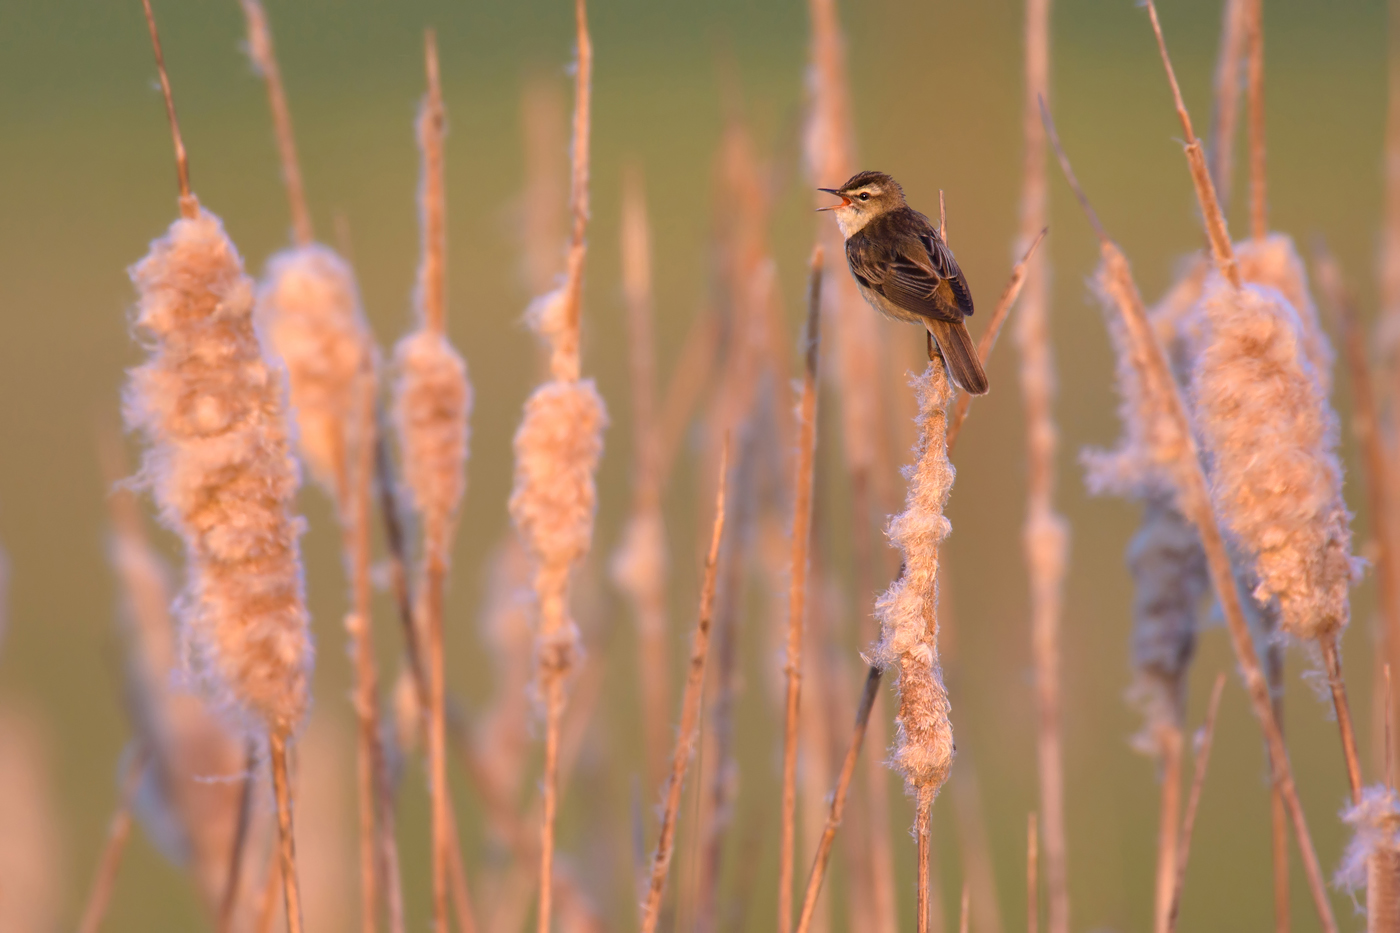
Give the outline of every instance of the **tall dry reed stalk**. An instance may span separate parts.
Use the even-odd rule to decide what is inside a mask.
[[[916,799],[916,830],[921,858],[917,929],[926,933],[928,921],[927,835],[932,804],[951,767],[953,752],[950,706],[938,663],[936,578],[940,543],[952,529],[943,513],[955,474],[946,453],[947,409],[953,393],[940,360],[934,359],[914,383],[919,402],[919,439],[904,512],[891,518],[887,534],[903,554],[904,570],[900,577],[876,602],[876,615],[881,624],[881,640],[871,656],[883,667],[895,669],[900,705],[896,718],[897,736],[890,764],[905,777],[906,789]]]
[[[581,640],[569,608],[569,579],[573,565],[585,555],[591,543],[596,499],[594,476],[602,450],[602,432],[608,416],[592,381],[580,379],[580,326],[589,196],[589,150],[592,54],[584,0],[575,0],[577,51],[575,107],[573,122],[571,201],[572,227],[564,285],[536,302],[529,323],[550,347],[550,379],[539,386],[526,401],[524,416],[514,440],[516,466],[509,511],[535,565],[534,587],[538,604],[537,686],[543,699],[545,723],[542,824],[540,832],[538,929],[549,933],[552,918],[553,868],[557,809],[560,726],[566,702],[565,687],[581,649]]]
[[[371,645],[368,510],[360,506],[373,477],[363,469],[365,456],[374,451],[375,427],[373,416],[376,352],[350,264],[329,247],[315,243],[285,92],[267,18],[260,0],[242,0],[251,61],[265,80],[292,221],[294,246],[273,256],[259,291],[255,316],[262,333],[287,369],[290,406],[296,414],[296,448],[307,468],[336,504],[353,609],[345,621],[351,641],[356,687],[354,706],[359,723],[357,753],[361,874],[361,929],[370,933],[376,928],[381,886],[394,930],[402,929],[402,901],[378,716],[378,675]],[[367,401],[361,401],[363,381],[370,382]],[[370,406],[368,419],[360,412],[365,403]]]
[[[446,227],[443,164],[445,125],[435,36],[430,30],[425,37],[427,89],[417,117],[417,133],[422,163],[419,197],[422,249],[414,298],[418,327],[398,342],[394,355],[397,374],[394,403],[395,423],[405,466],[404,481],[423,528],[416,627],[425,641],[428,688],[428,750],[432,813],[432,868],[434,918],[438,931],[446,931],[449,897],[463,888],[451,882],[456,844],[447,779],[443,629],[443,599],[455,523],[464,493],[472,395],[464,360],[452,345],[446,333]],[[459,903],[459,923],[471,925],[470,910]]]
[[[835,359],[831,372],[840,388],[843,459],[851,481],[857,598],[861,604],[876,591],[874,516],[893,512],[894,494],[886,477],[891,471],[889,441],[880,431],[879,375],[884,365],[878,321],[859,297],[851,276],[834,275],[826,299]],[[809,103],[803,142],[810,182],[817,186],[840,185],[857,170],[845,45],[835,0],[809,0],[810,46],[808,68]],[[868,879],[872,909],[867,928],[872,933],[895,933],[898,926],[889,825],[888,777],[876,756],[868,757],[865,778]],[[845,247],[834,223],[820,226],[819,241],[828,255],[843,256]],[[871,727],[873,744],[884,748],[887,738],[878,694]],[[872,621],[865,617],[859,637],[865,643],[876,637]]]
[[[1384,785],[1365,788],[1359,803],[1346,810],[1343,819],[1355,829],[1355,834],[1344,855],[1334,882],[1337,886],[1353,891],[1365,887],[1367,894],[1367,933],[1379,933],[1400,928],[1400,802],[1394,789]]]
[[[1028,455],[1027,504],[1024,545],[1030,581],[1032,654],[1034,659],[1037,708],[1039,785],[1048,903],[1048,933],[1069,933],[1069,900],[1064,805],[1064,772],[1061,736],[1060,630],[1065,570],[1068,558],[1068,525],[1054,509],[1056,430],[1052,411],[1055,375],[1049,332],[1049,269],[1044,252],[1036,252],[1028,260],[1026,293],[1015,333],[1021,357],[1021,388],[1026,415]],[[1049,32],[1050,0],[1027,0],[1025,34],[1024,160],[1019,242],[1024,250],[1046,226],[1047,198],[1045,132],[1039,117],[1040,102],[1049,98]]]
[[[1215,725],[1226,679],[1224,672],[1218,674],[1212,692],[1204,724],[1195,741],[1195,764],[1192,782],[1175,849],[1176,853],[1171,900],[1166,923],[1166,930],[1171,933],[1175,930],[1194,828],[1214,735]]]
[[[786,680],[780,823],[778,927],[781,933],[792,930],[792,886],[794,855],[799,712],[801,700],[803,635],[806,613],[817,425],[817,382],[820,341],[820,320],[823,268],[823,250],[819,244],[814,250],[810,263],[807,318],[803,336],[804,364],[802,389],[797,411],[797,448],[795,465],[787,639],[784,669]]]
[[[611,561],[612,578],[630,601],[637,625],[639,678],[649,787],[657,787],[665,777],[668,732],[668,665],[666,590],[668,560],[659,475],[652,295],[651,240],[647,210],[639,175],[633,170],[624,176],[622,214],[622,277],[627,316],[634,441],[631,512],[620,543]]]
[[[188,169],[150,2],[143,0],[175,143],[181,217],[130,272],[139,297],[135,326],[151,343],[150,359],[130,373],[123,406],[127,424],[144,435],[149,446],[142,464],[142,481],[152,490],[162,521],[184,541],[187,566],[181,608],[188,651],[206,685],[250,723],[257,720],[267,730],[274,776],[287,919],[290,933],[301,933],[290,794],[286,782],[286,744],[306,712],[312,654],[298,543],[303,524],[291,511],[298,478],[287,435],[287,406],[279,368],[263,354],[253,328],[253,285],[219,220],[201,207],[189,190]]]
[[[1394,456],[1394,438],[1400,437],[1400,10],[1393,2],[1389,7],[1387,37],[1387,109],[1384,142],[1383,182],[1384,186],[1383,213],[1377,271],[1379,316],[1374,333],[1379,380],[1378,410],[1383,426],[1391,440],[1386,449]],[[1388,614],[1383,619],[1380,654],[1394,671],[1400,671],[1400,614]],[[1400,487],[1393,485],[1393,471],[1388,487],[1391,497],[1387,519],[1395,529],[1400,527]],[[1400,747],[1385,745],[1383,749],[1389,757],[1384,762],[1384,770],[1400,770]],[[1393,696],[1388,711],[1391,720],[1400,719],[1400,696]],[[1375,676],[1372,686],[1378,700],[1381,678]]]
[[[640,922],[642,933],[654,933],[660,920],[662,897],[673,853],[684,775],[693,753],[700,711],[713,612],[720,547],[724,529],[728,465],[728,448],[727,443],[720,456],[720,467],[710,545],[706,558],[699,610],[684,690],[676,741],[671,760],[657,845],[653,856],[644,898],[641,905]]]
[[[1233,648],[1243,671],[1253,710],[1265,736],[1275,783],[1279,786],[1298,841],[1315,904],[1327,932],[1335,933],[1336,927],[1293,778],[1283,738],[1274,715],[1268,683],[1251,640],[1222,532],[1210,504],[1209,489],[1191,430],[1190,419],[1166,353],[1153,329],[1125,256],[1107,236],[1074,177],[1070,164],[1055,136],[1048,111],[1042,111],[1051,140],[1069,182],[1099,236],[1105,286],[1119,313],[1109,331],[1122,340],[1117,354],[1128,358],[1143,387],[1152,422],[1143,426],[1156,465],[1169,477],[1181,512],[1195,525],[1205,551],[1213,588],[1222,607]],[[1214,218],[1206,207],[1212,250],[1218,262],[1238,279],[1238,270],[1233,261],[1221,262],[1221,256],[1229,256],[1229,235],[1219,236],[1214,224],[1224,225],[1216,204]],[[1209,187],[1210,181],[1199,142],[1189,130],[1187,151],[1193,179]],[[1149,0],[1148,8],[1155,24],[1156,10]]]
[[[107,911],[133,823],[133,807],[146,765],[147,752],[143,746],[128,747],[125,775],[121,783],[117,806],[109,822],[108,834],[79,924],[79,933],[98,933]]]
[[[1222,8],[1222,23],[1214,77],[1213,106],[1207,150],[1211,175],[1222,204],[1229,205],[1232,187],[1234,149],[1242,84],[1241,75],[1247,47],[1249,6],[1254,0],[1226,0]]]
[[[6,829],[0,835],[0,877],[5,879],[6,896],[0,897],[0,932],[15,933],[59,929],[60,916],[66,913],[64,883],[66,860],[63,848],[62,814],[56,799],[57,782],[46,734],[40,723],[8,704],[0,707],[0,825]]]

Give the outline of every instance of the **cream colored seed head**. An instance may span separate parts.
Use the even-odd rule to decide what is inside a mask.
[[[252,327],[253,288],[236,251],[216,217],[200,208],[194,217],[177,221],[130,272],[139,295],[136,328],[150,339],[151,358],[131,373],[124,395],[125,421],[149,441],[141,473],[158,503],[161,520],[184,540],[187,560],[186,585],[179,604],[187,645],[200,673],[240,709],[257,715],[274,731],[291,732],[305,714],[313,655],[304,600],[298,540],[304,525],[290,510],[299,478],[288,440],[284,376],[264,355]]]
[[[1277,598],[1285,631],[1300,639],[1314,639],[1339,631],[1349,619],[1349,589],[1357,568],[1351,554],[1350,516],[1342,497],[1342,471],[1335,452],[1338,441],[1337,418],[1304,348],[1306,330],[1284,296],[1275,290],[1249,285],[1237,290],[1213,274],[1207,281],[1201,305],[1203,344],[1195,347],[1191,393],[1198,432],[1209,463],[1212,499],[1223,524],[1253,561],[1259,581],[1254,596],[1262,602]]]
[[[395,350],[395,365],[400,375],[395,388],[394,407],[404,465],[404,479],[418,513],[423,516],[429,546],[445,556],[447,537],[465,492],[465,466],[468,455],[472,395],[465,362],[445,336],[425,328],[414,331],[400,341]]]
[[[257,298],[256,320],[265,340],[287,369],[291,404],[297,428],[297,448],[312,476],[338,499],[341,495],[346,453],[346,428],[354,414],[356,380],[373,348],[368,326],[364,318],[352,270],[342,258],[325,246],[315,244],[283,251],[272,258]]]

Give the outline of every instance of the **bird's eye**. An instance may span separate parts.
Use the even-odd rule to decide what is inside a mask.
[[[866,192],[861,192],[858,196],[860,200],[864,201],[868,201],[870,197],[870,194]]]

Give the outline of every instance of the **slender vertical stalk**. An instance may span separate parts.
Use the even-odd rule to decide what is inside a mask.
[[[929,933],[931,892],[930,879],[931,810],[934,794],[930,788],[921,788],[917,794],[915,830],[917,844],[917,933]]]
[[[1039,925],[1039,854],[1038,823],[1036,811],[1032,811],[1028,816],[1027,831],[1027,918],[1026,927],[1027,933],[1038,933]]]
[[[1362,785],[1354,728],[1342,674],[1336,635],[1323,636],[1319,643],[1337,718],[1353,805],[1359,805],[1361,801]]]
[[[1268,235],[1266,156],[1264,103],[1263,0],[1249,0],[1248,53],[1248,100],[1249,122],[1251,229],[1255,241],[1261,241]]]
[[[286,737],[281,731],[273,731],[270,736],[270,756],[279,832],[279,861],[282,880],[288,933],[302,933],[303,927],[301,899],[296,868],[296,859],[293,829],[292,797],[288,776]]]
[[[230,852],[227,878],[218,911],[216,927],[219,933],[230,933],[233,927],[234,914],[239,900],[242,869],[250,824],[257,763],[257,747],[250,739],[247,743],[244,774],[242,778],[234,840]]]
[[[710,545],[706,560],[700,606],[683,696],[679,728],[671,763],[671,770],[666,793],[666,802],[641,915],[641,933],[654,933],[660,918],[661,901],[673,852],[675,831],[686,768],[692,755],[701,704],[713,609],[720,544],[724,528],[727,485],[728,447],[727,441],[720,457],[720,473]]]
[[[132,822],[131,808],[147,761],[145,749],[139,747],[131,757],[121,789],[117,808],[109,824],[107,840],[79,927],[80,933],[97,933],[105,916],[130,833]],[[10,896],[23,896],[23,892],[15,892]]]
[[[815,467],[817,385],[823,253],[819,244],[811,257],[806,328],[804,333],[805,363],[802,392],[798,410],[798,452],[796,463],[786,665],[786,690],[782,780],[780,856],[779,861],[778,926],[780,933],[788,933],[792,927],[792,883],[794,852],[798,726],[801,692],[802,647],[811,528],[813,483]]]
[[[1232,185],[1233,158],[1241,85],[1241,62],[1244,57],[1248,38],[1247,22],[1249,7],[1253,0],[1226,0],[1223,7],[1221,36],[1214,79],[1214,97],[1209,144],[1209,159],[1211,175],[1223,205],[1229,206]]]
[[[292,215],[294,240],[299,247],[309,245],[314,239],[313,229],[304,189],[290,116],[280,71],[261,0],[241,0],[248,27],[249,52],[256,68],[264,78],[273,119],[283,178]]]
[[[141,0],[152,44],[174,149],[181,216],[189,220],[198,215],[198,205],[191,191],[187,153],[181,135],[168,74],[165,67],[162,48],[150,0]]]
[[[1168,933],[1175,930],[1194,826],[1209,759],[1218,711],[1227,676],[1222,672],[1217,677],[1213,688],[1205,722],[1196,743],[1194,774],[1178,843],[1171,904],[1168,916],[1167,929]]]
[[[1022,358],[1021,379],[1028,435],[1028,503],[1024,543],[1030,578],[1032,653],[1034,658],[1038,724],[1038,755],[1041,815],[1044,822],[1049,933],[1069,933],[1069,905],[1061,733],[1060,638],[1061,603],[1067,551],[1067,527],[1054,508],[1056,433],[1052,410],[1054,366],[1048,329],[1049,271],[1045,253],[1033,253],[1028,263],[1026,295],[1018,322],[1017,339]],[[1045,130],[1039,118],[1040,101],[1049,99],[1050,0],[1027,0],[1025,34],[1025,95],[1023,121],[1025,144],[1020,240],[1027,245],[1046,226],[1047,200]]]
[[[1158,727],[1160,731],[1159,742],[1162,769],[1159,816],[1156,886],[1155,890],[1154,929],[1158,933],[1165,933],[1169,922],[1176,867],[1176,851],[1179,839],[1178,824],[1181,802],[1182,733],[1179,727],[1163,723]]]

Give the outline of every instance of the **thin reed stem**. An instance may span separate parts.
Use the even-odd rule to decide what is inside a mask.
[[[1024,548],[1030,580],[1032,653],[1034,658],[1038,721],[1037,744],[1041,814],[1045,849],[1049,933],[1069,933],[1070,917],[1064,803],[1063,751],[1061,738],[1060,637],[1063,586],[1068,546],[1067,524],[1055,510],[1053,500],[1057,435],[1053,414],[1054,363],[1049,334],[1049,271],[1045,255],[1028,250],[1026,296],[1018,321],[1016,337],[1022,361],[1020,377],[1027,430],[1027,515],[1024,530]],[[1024,157],[1019,237],[1022,243],[1032,243],[1045,226],[1048,206],[1046,171],[1046,133],[1039,115],[1040,103],[1049,98],[1049,30],[1050,0],[1027,0],[1025,30],[1025,92],[1023,113]]]
[[[286,737],[281,731],[273,731],[269,736],[270,755],[279,838],[279,858],[288,933],[302,933],[303,927],[301,899],[296,866],[296,857],[293,824],[293,803],[291,789],[289,783]]]
[[[143,746],[139,747],[131,757],[121,788],[118,804],[109,824],[107,839],[79,926],[80,933],[97,933],[106,914],[132,826],[132,806],[148,756]],[[23,896],[23,892],[12,892],[10,896]]]
[[[425,33],[425,59],[427,82],[427,93],[424,99],[420,135],[423,162],[420,201],[422,233],[422,259],[418,273],[419,302],[423,310],[425,328],[434,334],[444,334],[446,329],[446,214],[443,143],[445,119],[440,83],[440,72],[435,32],[429,28]]]
[[[1176,853],[1179,837],[1178,822],[1181,805],[1182,732],[1178,725],[1159,724],[1159,744],[1162,770],[1159,813],[1157,867],[1154,910],[1154,930],[1158,933],[1167,933],[1176,873]]]
[[[1204,724],[1196,742],[1194,773],[1181,828],[1176,860],[1172,897],[1166,928],[1169,933],[1175,930],[1179,912],[1181,896],[1189,857],[1193,832],[1213,740],[1215,724],[1227,676],[1223,672],[1218,674],[1213,687]]]
[[[1038,933],[1039,925],[1039,856],[1038,823],[1036,811],[1032,811],[1028,816],[1027,831],[1027,918],[1026,927],[1027,933]]]
[[[272,933],[277,915],[277,895],[282,886],[281,881],[282,876],[281,863],[276,853],[273,853],[267,864],[254,928],[257,933]]]
[[[1228,206],[1232,186],[1233,156],[1239,106],[1241,65],[1248,39],[1247,30],[1248,6],[1254,0],[1226,0],[1223,7],[1221,35],[1214,81],[1214,99],[1209,144],[1209,159],[1213,182],[1223,204]]]
[[[917,844],[917,933],[929,933],[931,892],[930,877],[931,812],[934,794],[931,788],[920,788],[917,799],[915,829]]]
[[[650,878],[641,914],[641,933],[654,933],[660,918],[662,897],[674,848],[675,829],[681,800],[684,775],[693,752],[701,705],[715,594],[720,545],[724,528],[729,446],[726,438],[720,457],[720,467],[714,519],[701,592],[700,605],[683,695],[679,726],[666,793],[666,802],[650,873]]]
[[[451,829],[447,821],[449,789],[446,780],[446,742],[442,604],[442,592],[446,569],[439,555],[429,554],[424,577],[423,612],[426,632],[429,675],[429,715],[428,742],[432,816],[432,870],[434,917],[437,931],[447,930],[449,887],[448,873],[451,848]]]
[[[801,907],[796,933],[808,933],[825,876],[837,830],[841,822],[850,785],[869,722],[871,711],[878,693],[883,671],[878,666],[870,666],[868,671],[858,708],[851,740],[845,755],[831,803],[831,807],[808,879]]]
[[[813,251],[810,263],[807,318],[804,334],[805,361],[802,391],[798,411],[798,444],[794,493],[786,664],[786,691],[782,781],[778,924],[780,933],[786,933],[792,929],[792,887],[794,852],[798,734],[802,671],[802,647],[812,519],[812,502],[815,466],[817,387],[820,335],[820,317],[823,263],[823,248],[819,244]]]
[[[1295,832],[1314,903],[1325,930],[1333,933],[1337,930],[1321,869],[1298,795],[1281,730],[1274,715],[1270,691],[1241,606],[1233,569],[1218,520],[1212,509],[1209,491],[1187,411],[1165,352],[1151,324],[1127,261],[1117,246],[1105,237],[1100,244],[1110,294],[1117,305],[1130,351],[1166,433],[1156,456],[1170,469],[1183,514],[1197,527],[1212,580],[1249,693],[1252,707],[1264,733],[1275,784],[1279,787]],[[1067,178],[1078,188],[1067,158],[1059,146],[1046,111],[1047,127]],[[1155,20],[1155,10],[1149,0],[1148,7]],[[1086,203],[1081,190],[1076,196]]]
[[[246,744],[245,768],[241,784],[234,838],[230,851],[227,877],[218,912],[216,928],[220,933],[230,933],[239,899],[243,862],[249,832],[257,763],[257,744],[250,739]]]
[[[1263,0],[1249,0],[1248,51],[1248,93],[1250,172],[1250,209],[1252,237],[1262,242],[1268,235],[1266,158],[1264,101]]]
[[[1330,634],[1319,640],[1330,691],[1332,696],[1346,765],[1353,805],[1361,804],[1362,782],[1353,723],[1343,678],[1336,634]]]
[[[1185,152],[1200,206],[1202,210],[1212,255],[1222,275],[1237,289],[1242,285],[1242,279],[1234,254],[1225,218],[1218,200],[1199,140],[1195,136],[1189,114],[1181,94],[1166,46],[1153,0],[1145,0],[1151,22],[1186,140]]]
[[[969,933],[970,919],[970,889],[968,881],[964,879],[961,893],[959,921],[959,933]]]
[[[179,196],[180,214],[188,220],[197,216],[198,208],[191,192],[187,153],[181,135],[170,83],[164,61],[162,48],[150,0],[142,0],[156,63],[174,148]]]
[[[249,53],[256,69],[264,78],[272,114],[282,173],[292,216],[294,241],[299,246],[311,245],[314,238],[312,222],[307,204],[291,121],[280,70],[261,0],[241,0],[247,24]]]

